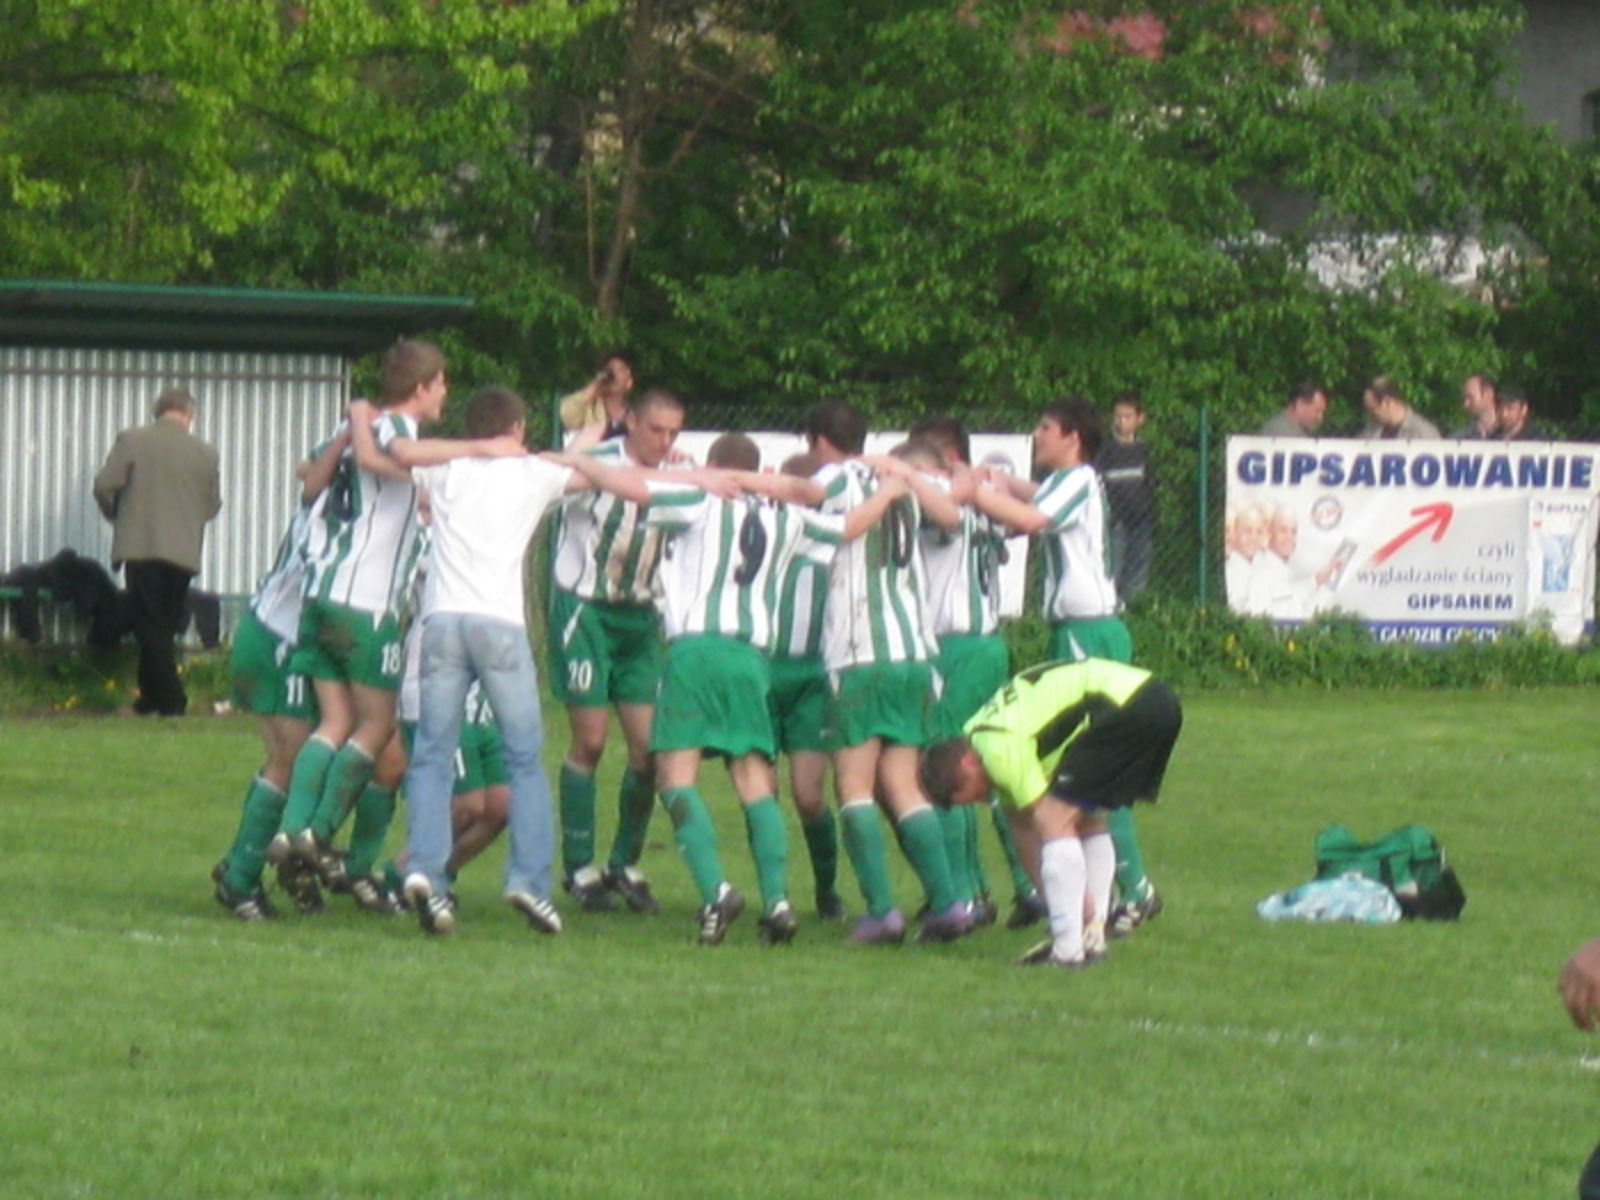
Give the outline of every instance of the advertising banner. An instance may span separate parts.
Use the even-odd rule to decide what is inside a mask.
[[[1468,632],[1491,635],[1510,622],[1545,623],[1567,645],[1593,630],[1599,445],[1569,443],[1418,440],[1228,438],[1224,585],[1230,610],[1292,624],[1335,609],[1362,618],[1379,639],[1443,644]]]

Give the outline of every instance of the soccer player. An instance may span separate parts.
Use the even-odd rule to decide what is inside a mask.
[[[869,910],[853,927],[851,939],[866,944],[896,944],[904,938],[905,919],[894,904],[876,798],[881,798],[895,822],[901,845],[927,893],[928,910],[920,936],[930,940],[948,940],[971,932],[971,917],[954,892],[940,819],[917,786],[917,763],[934,697],[934,641],[928,626],[916,540],[924,508],[937,523],[953,529],[960,521],[958,506],[928,478],[894,459],[880,464],[907,484],[909,493],[897,499],[889,515],[835,558],[826,605],[823,654],[830,679],[832,735],[838,740],[834,760],[843,839]],[[866,433],[865,417],[849,403],[830,399],[813,406],[804,425],[811,453],[822,465],[814,481],[822,488],[822,511],[843,513],[855,508],[882,486],[872,467],[859,460]]]
[[[987,475],[992,487],[979,487],[972,497],[977,508],[1014,531],[1037,536],[1045,557],[1044,607],[1051,634],[1050,657],[1060,660],[1093,656],[1131,663],[1133,642],[1117,611],[1117,595],[1107,569],[1104,488],[1091,463],[1102,441],[1101,423],[1095,408],[1081,397],[1072,396],[1046,404],[1033,433],[1035,464],[1050,473],[1040,485],[1011,475]],[[1124,806],[1112,812],[1109,825],[1116,848],[1119,903],[1112,920],[1113,936],[1122,936],[1159,913],[1163,901],[1147,877],[1131,810]]]
[[[704,491],[669,491],[657,485],[643,520],[673,535],[661,578],[668,649],[651,741],[663,803],[673,817],[677,842],[701,896],[699,942],[708,946],[720,943],[745,902],[723,873],[711,821],[696,785],[704,753],[724,756],[743,809],[762,899],[761,938],[768,944],[787,943],[798,927],[786,884],[786,832],[776,797],[776,747],[768,704],[771,678],[766,653],[774,644],[775,595],[793,560],[804,557],[826,566],[842,541],[859,537],[906,488],[891,483],[847,515],[829,516],[792,504],[772,504],[753,496],[730,499]],[[725,433],[710,447],[709,466],[737,470],[737,483],[782,494],[787,476],[758,476],[759,450],[746,435]]]
[[[429,496],[432,563],[421,607],[420,718],[405,783],[410,814],[404,894],[426,933],[452,932],[457,918],[449,896],[447,866],[452,849],[451,782],[467,695],[474,680],[481,684],[500,726],[510,794],[504,899],[543,934],[560,933],[563,921],[549,896],[554,835],[550,789],[541,764],[542,730],[537,677],[525,624],[523,565],[527,546],[543,514],[567,491],[601,484],[640,500],[649,496],[641,479],[580,456],[554,460],[524,453],[516,458],[460,458],[415,470],[416,483]],[[526,425],[524,401],[506,388],[491,387],[474,394],[465,417],[469,437],[489,445],[506,438],[522,446]]]
[[[999,569],[1007,558],[1007,529],[971,506],[970,439],[962,422],[950,416],[931,416],[914,423],[908,435],[933,447],[952,477],[952,498],[963,503],[960,526],[951,532],[935,527],[922,530],[920,543],[928,584],[929,610],[938,647],[937,668],[943,687],[934,711],[932,736],[936,741],[957,735],[965,721],[1010,675],[1009,651],[999,631],[1000,586]],[[977,816],[971,808],[959,806],[940,811],[957,896],[973,903],[975,920],[984,925],[995,919],[978,851]],[[991,818],[1012,872],[1014,899],[1008,927],[1020,928],[1042,919],[1044,906],[1020,861],[1005,817],[997,805],[990,805]]]
[[[639,521],[639,505],[604,491],[572,499],[562,507],[548,623],[549,667],[553,692],[565,704],[572,733],[558,786],[565,888],[585,911],[612,911],[619,896],[633,911],[652,912],[658,907],[645,877],[638,867],[654,802],[650,734],[661,667],[660,623],[653,600],[664,533]],[[658,469],[668,458],[684,420],[683,402],[665,390],[650,389],[631,397],[624,417],[625,437],[604,441],[589,453],[599,462],[620,467]],[[618,795],[618,825],[604,873],[595,867],[595,774],[608,737],[608,707],[614,705],[629,755]]]
[[[825,795],[828,758],[825,732],[830,690],[821,654],[821,645],[830,567],[805,556],[795,556],[780,581],[770,662],[771,685],[768,703],[777,749],[788,757],[791,793],[811,863],[817,915],[825,920],[841,920],[846,913],[837,889],[838,841],[837,825]],[[807,454],[791,456],[780,468],[784,475],[809,481],[818,464]]]
[[[1182,721],[1180,704],[1170,688],[1143,669],[1101,658],[1041,664],[1014,677],[968,720],[961,736],[930,746],[922,766],[923,785],[939,805],[981,803],[994,792],[1009,815],[1019,846],[1047,901],[1051,938],[1025,955],[1021,962],[1075,968],[1091,965],[1102,958],[1114,860],[1104,816],[1139,801],[1155,801]]]
[[[263,579],[235,631],[231,659],[231,696],[234,707],[257,714],[266,755],[264,764],[247,789],[237,832],[229,850],[213,872],[216,900],[241,920],[258,921],[278,915],[261,884],[267,845],[278,828],[296,755],[306,740],[317,711],[309,680],[289,667],[299,627],[307,552],[317,528],[315,507],[345,451],[349,436],[341,431],[302,466],[301,497],[271,569]],[[320,908],[321,896],[314,884],[290,892],[296,901]]]
[[[350,443],[321,506],[323,550],[311,564],[293,669],[312,678],[320,714],[318,725],[297,756],[280,827],[268,848],[268,860],[281,865],[295,860],[331,873],[338,863],[327,843],[372,777],[376,757],[392,737],[403,656],[397,610],[409,584],[417,553],[417,497],[409,469],[468,455],[524,454],[521,442],[420,441],[419,424],[439,419],[447,393],[444,358],[435,345],[402,339],[385,354],[380,376],[383,409],[375,418],[371,406],[359,400],[350,408]]]

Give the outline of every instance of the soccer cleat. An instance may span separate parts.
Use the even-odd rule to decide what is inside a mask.
[[[325,906],[315,870],[295,857],[277,867],[277,883],[290,898],[299,915],[314,915],[322,912]]]
[[[584,912],[615,912],[617,905],[616,896],[607,885],[605,877],[591,865],[581,868],[567,877],[563,886]]]
[[[858,944],[875,945],[899,944],[904,940],[906,926],[903,914],[896,908],[891,908],[883,917],[877,917],[867,914],[858,919],[852,929],[849,940]]]
[[[515,891],[506,893],[505,898],[509,905],[523,914],[534,929],[545,934],[556,934],[562,932],[563,926],[560,914],[549,899],[536,896],[527,892]]]
[[[320,839],[310,827],[289,835],[289,841],[292,854],[308,864],[315,865],[321,845]]]
[[[941,912],[928,914],[921,920],[917,938],[917,942],[947,942],[956,940],[973,932],[974,926],[967,902],[957,901]]]
[[[418,918],[421,928],[431,935],[443,935],[451,933],[455,926],[455,907],[448,895],[440,895],[434,892],[432,885],[425,875],[414,873],[405,878],[403,893]]]
[[[981,928],[993,926],[998,918],[998,907],[988,895],[981,895],[970,902],[969,912],[974,928]]]
[[[1032,892],[1024,896],[1019,896],[1014,900],[1012,909],[1005,926],[1013,930],[1029,927],[1046,918],[1048,913],[1044,898],[1038,892]]]
[[[790,943],[796,937],[798,922],[792,906],[788,900],[784,899],[777,902],[769,912],[758,920],[759,937],[763,944],[770,946]]]
[[[697,939],[699,944],[709,946],[720,944],[724,939],[730,925],[743,911],[745,904],[743,896],[725,880],[720,885],[717,897],[713,902],[702,907],[699,914],[700,929]]]
[[[818,917],[825,921],[842,921],[846,914],[845,904],[836,892],[818,893],[816,900],[816,908]]]
[[[1103,961],[1106,956],[1103,952],[1085,955],[1074,959],[1061,958],[1054,953],[1053,940],[1046,939],[1031,947],[1013,962],[1016,966],[1049,966],[1071,970],[1080,970],[1097,965]]]
[[[653,914],[659,911],[659,906],[643,873],[633,866],[624,866],[620,868],[608,867],[602,877],[604,886],[621,899],[631,911],[644,914]]]
[[[217,864],[220,869],[213,869],[214,896],[218,903],[229,910],[236,919],[248,922],[257,922],[277,918],[279,913],[262,888],[258,887],[252,892],[236,891],[228,886],[225,879],[226,862]]]
[[[1127,937],[1138,927],[1159,915],[1165,905],[1162,898],[1153,886],[1149,886],[1143,899],[1128,901],[1122,901],[1112,907],[1107,923],[1107,935],[1114,939]]]
[[[401,911],[399,899],[376,876],[352,876],[345,879],[343,888],[362,910],[381,915],[394,915]]]
[[[275,867],[281,867],[287,863],[293,855],[293,848],[289,835],[283,831],[273,835],[266,848],[265,857],[267,864]]]

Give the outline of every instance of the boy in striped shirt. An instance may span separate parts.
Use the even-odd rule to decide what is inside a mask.
[[[649,739],[661,669],[660,622],[654,606],[656,578],[665,534],[641,521],[639,505],[603,491],[572,498],[562,508],[547,629],[549,678],[556,697],[566,705],[571,732],[569,754],[561,769],[558,788],[565,889],[588,911],[612,911],[619,895],[633,911],[652,912],[658,906],[638,866],[655,798]],[[589,452],[599,462],[621,468],[659,469],[668,459],[685,417],[682,401],[663,389],[650,389],[628,400],[624,437],[606,440]],[[611,706],[615,707],[629,756],[618,795],[618,824],[604,873],[595,868],[595,774],[606,744]]]
[[[521,443],[511,438],[470,441],[418,440],[419,425],[439,419],[447,393],[444,357],[431,343],[401,340],[386,353],[380,373],[381,412],[359,400],[350,406],[349,445],[329,486],[321,508],[323,549],[309,564],[306,595],[292,669],[311,677],[320,713],[319,725],[297,755],[280,828],[268,848],[268,860],[281,865],[292,860],[331,871],[337,860],[327,843],[372,777],[375,759],[393,734],[403,656],[398,609],[410,583],[417,556],[417,495],[409,470],[459,457],[523,454]]]
[[[696,785],[703,754],[725,755],[744,813],[763,903],[760,931],[768,945],[791,941],[797,925],[786,887],[786,833],[775,795],[775,743],[767,701],[771,683],[767,654],[774,646],[779,591],[792,563],[801,558],[826,566],[842,542],[857,537],[884,513],[903,487],[889,487],[850,514],[828,516],[794,504],[771,503],[752,494],[736,498],[654,484],[644,522],[672,534],[661,576],[663,613],[669,643],[651,742],[663,802],[673,817],[678,843],[702,897],[699,941],[716,945],[743,907],[743,899],[723,875],[710,818]],[[758,476],[759,452],[751,438],[737,433],[724,435],[711,446],[708,465],[737,472],[729,480],[750,489],[787,495],[793,481],[783,476]]]
[[[867,944],[895,944],[904,938],[905,919],[894,905],[884,840],[874,797],[881,797],[895,822],[903,850],[927,892],[929,910],[922,929],[922,937],[940,941],[962,936],[972,930],[970,915],[955,895],[940,821],[916,782],[918,759],[935,695],[934,640],[927,622],[917,538],[924,508],[939,525],[955,529],[960,519],[958,506],[930,480],[897,460],[882,460],[883,481],[859,458],[867,431],[864,417],[849,403],[834,400],[819,402],[808,415],[805,429],[812,454],[823,464],[813,481],[821,488],[823,512],[848,512],[896,477],[908,488],[881,522],[834,560],[826,611],[822,651],[832,691],[831,724],[843,839],[869,910],[852,929],[852,939]]]
[[[1103,439],[1099,413],[1083,397],[1071,396],[1045,405],[1033,434],[1035,463],[1050,473],[1039,485],[1015,476],[988,475],[989,488],[980,486],[974,494],[975,507],[1014,531],[1037,536],[1045,557],[1044,610],[1051,629],[1050,655],[1059,660],[1096,657],[1131,663],[1132,639],[1117,612],[1117,595],[1110,576],[1105,534],[1106,506],[1103,486],[1091,463]],[[1110,925],[1115,935],[1125,934],[1160,912],[1162,901],[1147,877],[1131,809],[1115,809],[1108,818],[1116,855],[1116,880],[1121,899]]]

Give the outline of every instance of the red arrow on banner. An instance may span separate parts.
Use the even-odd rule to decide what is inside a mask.
[[[1411,510],[1411,515],[1420,519],[1377,550],[1370,559],[1373,565],[1380,565],[1407,543],[1433,527],[1432,540],[1437,543],[1444,537],[1453,516],[1453,505],[1449,503],[1437,503],[1418,507]]]

